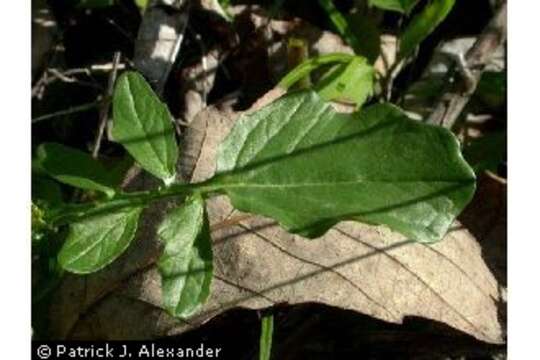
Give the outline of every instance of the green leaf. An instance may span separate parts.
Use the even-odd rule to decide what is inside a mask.
[[[219,148],[216,175],[207,185],[229,196],[234,206],[240,210],[274,218],[287,230],[309,237],[318,237],[341,220],[355,219],[370,223],[383,224],[419,241],[430,242],[440,240],[456,217],[470,200],[475,190],[475,174],[461,156],[457,139],[446,129],[411,121],[400,109],[388,104],[374,105],[357,114],[338,114],[314,92],[296,92],[283,97],[255,113],[242,116]]]
[[[112,135],[117,142],[121,143],[139,164],[147,171],[169,184],[173,182],[176,174],[175,168],[178,156],[178,149],[175,138],[172,117],[165,104],[161,102],[144,78],[136,72],[124,72],[117,81],[113,101],[113,124]]]
[[[109,173],[101,163],[91,157],[88,153],[56,143],[44,143],[39,146],[37,150],[37,158],[35,166],[43,170],[50,176],[58,181],[72,186],[89,190],[94,190],[103,192],[110,196],[115,195],[115,183]]]
[[[334,53],[311,58],[303,62],[286,75],[277,85],[287,90],[314,70],[324,66],[337,64],[327,72],[319,82],[315,88],[322,97],[327,100],[335,100],[355,103],[358,107],[362,105],[371,94],[373,90],[374,70],[363,57],[346,54]]]
[[[366,101],[368,97],[372,95],[374,78],[374,69],[367,63],[366,59],[359,57],[355,57],[347,64],[340,64],[332,69],[317,83],[316,90],[321,97],[326,100],[335,100],[343,102],[352,103],[359,107]]]
[[[401,37],[400,42],[399,57],[404,58],[410,55],[414,50],[447,16],[455,4],[455,0],[431,0],[430,3],[425,6],[420,13],[415,16],[405,30]]]
[[[419,0],[369,0],[369,5],[377,7],[381,9],[386,10],[394,11],[402,13],[407,14],[415,7]]]
[[[65,243],[59,253],[58,260],[63,269],[73,273],[82,274],[91,273],[100,270],[112,262],[122,254],[127,248],[134,237],[137,227],[138,221],[142,208],[124,208],[113,213],[105,213],[93,216],[79,222],[73,223],[70,228],[70,232]]]
[[[271,355],[272,343],[274,323],[274,319],[272,314],[266,314],[261,320],[261,332],[259,344],[259,360],[271,360]]]
[[[172,211],[164,220],[158,230],[158,235],[165,245],[164,251],[158,263],[158,267],[161,275],[163,300],[164,307],[171,315],[184,318],[193,314],[208,298],[210,291],[210,286],[213,274],[212,252],[209,225],[204,206],[204,202],[200,195],[195,195],[186,201],[186,203]]]

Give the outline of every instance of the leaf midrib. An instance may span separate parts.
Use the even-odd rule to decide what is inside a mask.
[[[396,183],[439,183],[443,184],[466,183],[474,181],[474,179],[439,180],[427,180],[423,179],[415,180],[386,180],[382,179],[374,180],[358,179],[360,180],[346,181],[336,181],[325,183],[307,183],[275,184],[253,183],[223,183],[221,187],[225,188],[247,188],[251,187],[256,188],[287,188],[310,187],[334,187],[344,185],[358,185],[364,183],[389,183],[387,184]]]
[[[129,93],[128,98],[130,102],[131,107],[134,109],[135,117],[137,121],[135,123],[142,132],[147,133],[147,129],[144,127],[144,123],[140,119],[131,88],[131,81],[127,78],[128,95]],[[167,164],[167,160],[162,159],[156,145],[152,139],[148,139],[147,143],[150,147],[153,152],[162,164]],[[164,167],[160,165],[167,175],[171,175],[170,174],[169,170],[166,165]],[[168,154],[168,151],[164,152]]]

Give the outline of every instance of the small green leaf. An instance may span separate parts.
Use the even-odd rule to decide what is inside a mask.
[[[211,282],[213,274],[212,252],[209,225],[204,206],[204,201],[200,195],[195,195],[186,201],[186,203],[174,210],[165,218],[158,230],[158,235],[165,245],[164,251],[158,263],[158,267],[161,275],[163,300],[164,307],[171,315],[184,318],[193,314],[205,302],[209,295]]]
[[[113,124],[112,135],[117,142],[121,143],[139,164],[146,170],[155,176],[161,179],[167,184],[173,183],[176,173],[175,168],[178,156],[178,149],[175,138],[172,117],[165,104],[161,102],[144,78],[136,72],[124,72],[117,81],[113,101]]]
[[[333,100],[355,104],[359,108],[373,92],[374,72],[373,68],[367,63],[366,59],[359,57],[355,57],[347,64],[340,64],[329,71],[317,84],[315,89],[320,96],[326,100]]]
[[[83,189],[100,191],[105,193],[109,196],[113,196],[115,192],[115,184],[108,172],[101,163],[94,159],[88,154],[79,150],[55,143],[44,143],[39,146],[37,150],[37,155],[36,166],[44,171],[50,176],[60,182]]]
[[[127,248],[134,237],[137,227],[138,220],[141,212],[141,208],[124,208],[113,213],[103,213],[72,224],[66,241],[59,253],[58,260],[62,268],[73,273],[82,274],[92,273],[103,268],[112,262],[122,254]]]
[[[370,223],[383,224],[419,241],[432,242],[442,238],[456,217],[470,200],[475,190],[475,174],[462,157],[457,139],[446,129],[411,121],[399,108],[386,104],[374,105],[357,114],[338,114],[314,92],[297,92],[285,96],[256,112],[240,118],[218,150],[217,175],[208,183],[215,191],[227,193],[236,209],[275,218],[288,230],[309,237],[318,237],[341,220],[355,219]]]
[[[405,30],[400,40],[399,58],[407,58],[414,50],[447,16],[455,4],[455,0],[431,0],[430,3],[425,6],[419,14],[415,16]]]
[[[287,89],[305,77],[313,71],[323,66],[337,64],[327,72],[314,89],[326,100],[334,100],[355,103],[358,107],[362,105],[371,94],[373,90],[374,70],[363,57],[346,54],[334,53],[336,54],[328,54],[308,59],[296,67],[290,72],[279,82],[278,86]]]
[[[273,335],[274,321],[273,314],[266,314],[261,320],[261,332],[259,344],[259,360],[271,360],[272,341]]]
[[[369,0],[370,6],[374,6],[384,10],[396,11],[401,13],[408,14],[415,6],[419,0]]]

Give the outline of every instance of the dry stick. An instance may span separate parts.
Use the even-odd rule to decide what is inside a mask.
[[[67,83],[76,83],[80,85],[95,88],[101,91],[104,88],[98,84],[92,77],[92,74],[98,72],[110,72],[114,64],[110,63],[106,63],[102,64],[95,64],[85,68],[74,68],[66,70],[62,70],[58,68],[50,68],[44,71],[42,76],[35,84],[32,89],[32,97],[37,97],[39,100],[45,87],[48,86],[57,81],[61,81]],[[93,82],[81,80],[75,77],[77,75],[85,75],[93,79]],[[117,68],[121,70],[126,68],[126,64],[120,63]]]
[[[31,122],[33,124],[46,120],[57,117],[71,114],[86,111],[98,107],[102,103],[100,99],[91,103],[87,103],[77,106],[66,109],[43,115],[37,117],[32,119]]]
[[[108,84],[107,90],[101,106],[99,118],[99,125],[93,148],[92,155],[93,158],[97,158],[98,156],[104,132],[108,118],[109,110],[113,94],[115,81],[116,81],[117,73],[121,55],[119,51],[114,53],[112,69],[109,75]]]
[[[494,16],[474,44],[468,51],[461,66],[462,77],[462,81],[454,84],[449,84],[447,89],[443,94],[438,102],[435,106],[433,111],[427,120],[428,123],[439,125],[448,128],[452,128],[477,86],[483,71],[488,62],[497,49],[506,40],[507,22],[507,2],[504,0]]]

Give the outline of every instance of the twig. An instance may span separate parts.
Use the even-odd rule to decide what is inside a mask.
[[[77,79],[74,78],[69,76],[68,74],[64,74],[59,71],[59,70],[52,68],[51,68],[47,70],[49,71],[49,72],[62,81],[68,83],[72,83],[77,82]]]
[[[117,29],[119,33],[123,35],[130,43],[134,43],[135,39],[134,38],[129,32],[119,25],[112,19],[108,17],[105,17],[105,18],[107,22],[108,23]]]
[[[99,64],[97,65],[93,65],[89,68],[76,68],[63,71],[52,67],[44,71],[41,77],[35,84],[32,89],[32,96],[41,99],[46,87],[57,81],[68,83],[75,83],[80,85],[94,88],[99,90],[103,90],[101,86],[93,79],[92,74],[93,72],[104,71],[111,71],[111,66],[107,64]],[[73,76],[76,75],[85,75],[91,78],[92,82],[79,79]],[[122,64],[119,68],[124,68],[126,64]]]
[[[488,62],[497,49],[506,40],[507,22],[507,1],[503,0],[495,15],[473,45],[468,51],[461,66],[460,74],[463,80],[453,84],[449,84],[447,89],[443,94],[438,102],[435,106],[433,111],[427,120],[428,123],[439,125],[448,128],[452,128],[477,86],[483,71]],[[459,62],[455,65],[460,66]]]
[[[92,157],[97,158],[99,153],[104,131],[108,118],[109,111],[112,95],[113,97],[114,85],[116,81],[117,73],[121,55],[120,52],[115,52],[113,58],[113,65],[112,70],[109,74],[108,84],[106,93],[103,101],[101,106],[99,118],[99,125],[94,144],[92,152]]]
[[[86,111],[94,108],[100,106],[102,102],[100,98],[98,100],[93,102],[84,104],[63,110],[55,112],[48,114],[42,115],[32,119],[31,123],[34,124],[42,121],[61,116]]]

